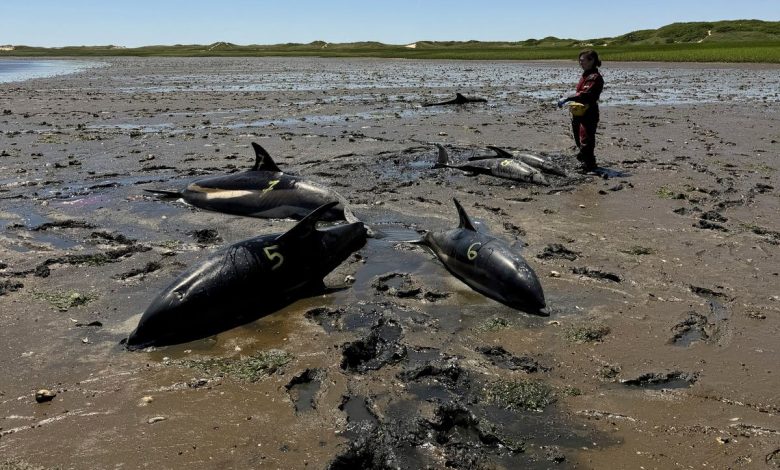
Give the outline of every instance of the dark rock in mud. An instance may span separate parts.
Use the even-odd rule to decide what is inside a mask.
[[[222,242],[222,237],[218,233],[216,229],[204,229],[200,230],[195,230],[189,234],[195,239],[197,243],[202,244],[213,244]]]
[[[699,217],[703,220],[714,222],[718,222],[722,223],[728,221],[728,219],[717,211],[709,211],[704,213]]]
[[[64,221],[59,221],[44,223],[35,227],[30,229],[32,231],[44,231],[52,229],[69,228],[82,228],[91,229],[96,227],[89,223],[84,221],[74,220],[62,220]]]
[[[690,373],[679,371],[673,371],[671,372],[656,373],[654,372],[642,374],[637,377],[630,379],[622,379],[620,382],[625,385],[647,388],[656,388],[660,386],[662,388],[674,388],[687,387],[693,384],[697,381],[698,377],[697,373]]]
[[[482,346],[476,348],[476,351],[481,353],[488,357],[493,365],[511,370],[521,370],[527,373],[533,373],[539,371],[549,371],[550,369],[540,364],[535,360],[527,356],[518,357],[510,353],[500,346]]]
[[[579,257],[580,253],[568,249],[561,244],[548,244],[540,254],[536,255],[537,258],[542,259],[564,259],[572,261],[576,260]]]
[[[14,292],[24,287],[24,286],[21,282],[10,280],[0,281],[0,296],[6,295],[7,293]]]
[[[100,266],[109,263],[117,262],[122,258],[136,253],[150,251],[151,247],[140,245],[131,245],[125,247],[109,250],[103,253],[67,255],[61,257],[48,259],[36,267],[36,276],[39,271],[48,275],[48,270],[42,268],[57,264],[66,264],[75,265],[84,264],[94,266]]]
[[[576,267],[572,269],[572,273],[584,276],[595,279],[612,281],[617,283],[622,282],[622,278],[618,275],[613,273],[602,271],[596,268],[588,267]]]
[[[465,372],[460,366],[454,358],[448,358],[441,362],[433,361],[424,364],[410,369],[405,370],[397,374],[398,378],[405,381],[413,381],[428,377],[432,377],[452,387],[461,378],[465,376]]]
[[[90,239],[97,241],[104,241],[121,245],[132,245],[136,243],[136,240],[129,238],[122,234],[114,232],[99,231],[95,231],[90,234]]]
[[[341,364],[341,368],[349,371],[362,373],[372,370],[377,370],[386,365],[397,363],[405,357],[407,353],[406,347],[399,343],[402,333],[402,328],[396,321],[383,318],[373,327],[370,334],[365,338],[349,343],[345,343],[343,347],[343,358]]]
[[[115,279],[124,280],[128,279],[133,277],[140,276],[154,272],[162,268],[162,266],[159,262],[153,261],[147,263],[144,267],[131,270],[131,271],[114,276]]]
[[[378,430],[372,432],[361,436],[350,444],[347,450],[335,458],[327,467],[328,470],[350,470],[361,469],[394,470],[401,468],[398,464],[393,449],[384,433]]]
[[[700,219],[692,226],[703,229],[719,231],[724,232],[730,231],[725,227],[717,223],[711,222],[707,220]]]

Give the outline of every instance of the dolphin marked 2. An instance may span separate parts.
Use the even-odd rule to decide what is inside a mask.
[[[209,210],[232,214],[263,218],[286,218],[301,219],[313,210],[331,201],[339,201],[321,216],[321,220],[346,220],[353,223],[358,220],[346,207],[346,200],[341,195],[304,178],[282,172],[265,149],[259,144],[252,142],[256,157],[254,165],[250,170],[233,174],[201,178],[191,181],[183,191],[149,190],[145,191],[169,197],[180,197],[194,206]]]

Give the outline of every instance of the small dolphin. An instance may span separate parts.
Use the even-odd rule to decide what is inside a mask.
[[[421,105],[424,107],[436,106],[451,105],[455,104],[459,105],[467,103],[480,102],[487,102],[486,98],[470,98],[466,97],[459,93],[456,93],[456,98],[451,100],[435,103],[428,103]]]
[[[491,235],[477,231],[474,225],[457,199],[453,199],[459,214],[460,221],[457,228],[442,232],[427,232],[418,243],[429,246],[436,255],[450,272],[477,291],[508,306],[528,312],[545,316],[549,314],[543,310],[546,306],[542,287],[536,275],[519,253],[505,242]]]
[[[253,142],[256,158],[254,166],[249,170],[240,173],[202,178],[193,181],[182,191],[148,190],[145,191],[169,197],[181,197],[187,202],[199,208],[226,213],[262,218],[286,218],[301,219],[313,210],[331,201],[339,202],[321,216],[322,220],[345,220],[352,222],[358,221],[346,207],[346,200],[339,194],[303,178],[283,173],[278,167],[264,148]]]
[[[526,182],[547,186],[549,183],[539,170],[512,158],[481,158],[473,160],[461,165],[450,165],[447,151],[442,145],[436,144],[438,151],[438,159],[433,168],[453,168],[472,173],[484,174],[517,181]]]
[[[515,158],[530,166],[535,168],[543,172],[565,177],[568,176],[566,172],[548,160],[536,155],[528,153],[520,153],[516,155],[505,150],[494,146],[488,146],[488,148],[494,151],[500,158]]]
[[[126,347],[131,350],[154,346],[175,344],[209,336],[261,317],[276,310],[307,293],[323,287],[322,280],[331,271],[366,242],[366,229],[361,222],[340,225],[321,230],[316,229],[315,224],[337,205],[335,201],[319,207],[285,233],[264,235],[237,242],[209,256],[204,262],[180,275],[161,293],[151,303],[142,316],[137,326],[127,339]]]

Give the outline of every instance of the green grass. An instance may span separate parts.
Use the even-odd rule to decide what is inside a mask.
[[[500,380],[487,385],[483,392],[484,398],[489,402],[494,403],[507,409],[516,410],[540,410],[544,408],[555,401],[555,397],[552,387],[541,381],[524,379],[517,381],[510,381]]]
[[[323,48],[311,45],[233,46],[225,48],[213,48],[202,45],[174,46],[155,46],[121,49],[106,47],[68,47],[55,49],[20,47],[12,51],[0,51],[0,57],[14,56],[41,57],[73,56],[82,57],[125,56],[156,57],[281,57],[287,56],[308,57],[364,57],[418,59],[481,60],[574,60],[584,44],[580,42],[572,41],[553,46],[545,45],[531,46],[520,43],[458,43],[454,45],[441,45],[437,43],[412,49],[398,46],[373,43],[365,45],[346,44]],[[739,62],[780,63],[780,39],[771,41],[749,41],[659,44],[635,44],[595,46],[604,62],[615,61],[711,62]]]
[[[274,373],[292,360],[293,356],[288,352],[280,350],[271,350],[267,351],[261,351],[249,357],[233,358],[224,358],[197,360],[182,360],[181,365],[199,370],[209,375],[228,376],[237,380],[247,382],[255,382]]]
[[[32,294],[35,298],[45,300],[61,311],[66,311],[71,308],[84,305],[96,299],[96,296],[81,293],[73,291],[62,291],[46,292],[34,290]]]

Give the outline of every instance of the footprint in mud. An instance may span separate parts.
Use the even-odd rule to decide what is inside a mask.
[[[375,277],[371,285],[378,293],[382,293],[389,296],[400,298],[405,298],[424,299],[430,302],[434,302],[441,299],[449,297],[452,293],[435,291],[426,291],[414,277],[407,273],[394,272]]]
[[[600,280],[606,280],[619,283],[622,282],[622,278],[616,274],[600,270],[596,268],[590,267],[575,267],[571,269],[573,274],[581,275],[587,277]]]
[[[300,374],[295,376],[285,387],[294,406],[296,414],[298,414],[316,409],[316,397],[324,381],[326,374],[323,369],[307,369]]]
[[[476,348],[476,351],[481,353],[489,359],[493,365],[511,370],[521,370],[527,373],[532,373],[540,371],[546,372],[552,369],[542,365],[530,357],[526,356],[518,357],[510,353],[500,346],[481,346]]]
[[[189,233],[195,240],[199,244],[206,245],[210,244],[214,244],[222,242],[222,237],[218,233],[216,229],[203,229],[199,230],[195,230]]]
[[[368,306],[353,305],[349,305],[344,307],[317,307],[309,310],[303,315],[306,319],[320,325],[325,331],[329,333],[341,331],[367,330],[377,323],[382,316],[376,308],[372,308]]]
[[[407,354],[406,346],[399,342],[402,336],[402,327],[394,320],[387,320],[383,318],[371,329],[370,334],[364,338],[353,342],[345,343],[342,350],[343,356],[340,368],[353,372],[364,373],[370,370],[377,370],[389,364],[395,364],[402,360]]]
[[[670,340],[670,343],[679,346],[687,347],[700,341],[707,342],[710,338],[709,332],[715,327],[709,323],[706,316],[693,312],[689,312],[688,317],[672,327],[673,336]]]
[[[698,374],[679,371],[658,373],[654,372],[642,374],[634,378],[628,379],[621,379],[620,383],[624,385],[657,390],[664,389],[687,388],[694,384],[698,378]]]
[[[580,252],[572,251],[561,244],[555,243],[553,244],[549,244],[544,248],[542,252],[535,256],[539,259],[564,259],[572,261],[576,260],[580,256]]]

